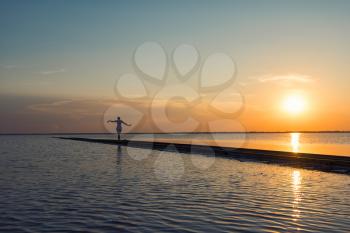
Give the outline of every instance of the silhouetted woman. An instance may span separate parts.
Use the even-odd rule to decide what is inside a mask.
[[[116,130],[118,137],[118,141],[120,141],[120,135],[122,131],[122,124],[126,125],[127,126],[131,126],[131,124],[128,124],[123,121],[123,119],[122,121],[118,115],[117,120],[108,120],[107,123],[116,123]]]

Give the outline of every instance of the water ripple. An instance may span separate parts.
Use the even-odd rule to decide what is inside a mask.
[[[235,160],[216,158],[213,166],[206,170],[201,170],[192,165],[190,156],[168,152],[174,158],[179,157],[184,162],[185,172],[180,179],[173,181],[157,179],[154,167],[158,154],[154,153],[140,163],[127,155],[124,147],[120,151],[112,146],[58,140],[42,136],[32,137],[24,136],[6,138],[0,142],[0,187],[2,191],[0,198],[0,232],[184,232],[326,232],[349,232],[350,218],[350,176],[248,162],[243,163]],[[149,153],[142,149],[135,149],[135,153]],[[202,160],[212,158],[200,155]]]

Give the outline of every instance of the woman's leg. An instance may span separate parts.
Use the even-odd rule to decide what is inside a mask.
[[[121,137],[120,138],[121,134],[121,131],[123,131],[119,128],[116,129],[118,137],[118,141],[120,141]]]

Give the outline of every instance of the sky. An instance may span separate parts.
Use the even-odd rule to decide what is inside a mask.
[[[106,125],[105,121],[117,114],[134,125],[129,130],[136,132],[193,131],[249,131],[350,130],[350,96],[348,92],[350,85],[350,43],[350,2],[345,0],[325,1],[321,0],[299,1],[198,1],[36,1],[2,0],[0,7],[0,133],[19,133],[110,132],[112,126]],[[143,61],[154,69],[164,66],[164,82],[154,82],[141,68],[136,59],[137,49],[149,42],[159,44],[165,52],[164,56],[160,53],[147,52]],[[215,56],[216,68],[206,73],[206,64],[212,54],[226,54],[234,63],[234,73],[229,84],[218,86],[211,91],[199,89],[194,80],[200,80],[205,76],[210,83],[215,83],[220,75],[231,74],[230,63]],[[190,63],[191,51],[185,50],[185,58],[176,62],[172,59],[178,46],[185,44],[193,46],[198,54],[198,60],[193,70],[185,78],[181,78],[176,71],[176,64],[184,67]],[[288,108],[287,103],[291,96],[297,97],[296,107],[302,105],[302,109],[296,112]],[[124,83],[117,83],[124,74],[135,74],[136,79],[128,77]],[[209,104],[220,94],[219,102],[213,109]],[[199,104],[191,103],[193,95],[201,96]],[[174,89],[178,84],[189,86],[193,89]],[[176,98],[165,99],[159,93],[170,94]],[[146,96],[134,98],[146,87]],[[118,88],[123,85],[124,97]]]

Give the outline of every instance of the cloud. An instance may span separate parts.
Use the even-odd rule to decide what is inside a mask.
[[[95,100],[58,100],[60,101],[55,101],[47,103],[29,105],[28,108],[33,111],[49,113],[69,116],[73,118],[85,116],[101,115],[106,107],[111,103],[111,101]]]
[[[288,81],[303,83],[311,83],[315,81],[311,76],[302,74],[289,74],[285,75],[264,75],[257,78],[258,81],[263,83],[268,82]]]
[[[66,70],[62,68],[63,69],[54,70],[40,71],[39,73],[43,75],[51,75],[59,73],[63,73],[67,71]]]
[[[45,104],[40,104],[30,105],[29,108],[33,110],[44,111],[48,108],[51,107],[57,107],[65,105],[73,102],[73,100],[62,100],[60,101],[56,101],[51,103]]]
[[[267,74],[258,76],[254,76],[247,79],[239,82],[239,85],[245,87],[253,85],[266,84],[268,83],[281,85],[284,86],[290,86],[303,84],[304,85],[313,83],[317,81],[317,80],[308,75],[303,74],[291,73],[289,74],[276,75],[274,74]]]
[[[1,67],[5,69],[13,69],[17,67],[16,65],[10,65],[0,64],[0,68]]]
[[[39,74],[47,76],[48,75],[52,75],[60,73],[65,73],[67,70],[63,68],[59,69],[51,70],[42,70],[40,71],[38,67],[34,65],[27,65],[29,66],[21,65],[14,65],[4,64],[0,64],[0,68],[6,70],[10,70],[14,71],[21,70],[22,72],[26,72],[36,74],[40,73]]]

